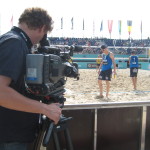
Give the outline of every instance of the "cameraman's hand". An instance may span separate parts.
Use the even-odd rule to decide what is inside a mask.
[[[53,120],[55,124],[57,124],[60,118],[62,109],[60,108],[61,104],[57,103],[52,103],[47,105],[45,110],[45,114],[49,119]]]

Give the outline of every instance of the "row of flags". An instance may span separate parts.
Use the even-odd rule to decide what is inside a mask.
[[[128,33],[130,37],[131,34],[132,28],[132,20],[127,20]],[[111,36],[113,24],[113,20],[108,20],[108,29],[110,36]],[[118,28],[119,34],[121,37],[122,27],[122,21],[120,20],[118,20]],[[74,28],[74,19],[72,16],[71,21],[71,30],[75,29]],[[101,20],[100,27],[100,32],[104,31],[103,30],[103,20]],[[63,16],[61,19],[61,29],[63,29]],[[85,22],[83,18],[83,25],[82,29],[85,30]],[[142,35],[142,20],[141,22],[140,29]],[[95,27],[95,22],[93,20],[93,31]]]
[[[132,29],[132,20],[127,20],[127,24],[129,37],[130,37]],[[108,20],[108,29],[110,36],[111,39],[112,28],[113,26],[113,20]],[[122,27],[122,21],[120,20],[118,20],[118,28],[119,34],[121,37]],[[71,30],[75,29],[74,28],[74,19],[72,16],[71,21]],[[100,32],[104,31],[103,30],[103,20],[101,20],[100,27]],[[10,21],[11,28],[13,25],[13,16],[12,14]],[[82,30],[85,30],[85,22],[83,17],[83,21]],[[142,29],[143,29],[142,25],[142,21],[141,20],[140,28],[141,34],[141,38],[142,36]],[[63,29],[63,17],[61,17],[61,29]],[[95,29],[95,23],[93,20],[93,33]]]

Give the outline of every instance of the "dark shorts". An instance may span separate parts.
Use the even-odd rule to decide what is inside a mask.
[[[130,68],[130,77],[137,77],[138,72],[138,68],[136,67],[132,68]]]
[[[108,69],[110,70],[101,71],[98,77],[98,80],[106,80],[111,81],[112,73],[112,69]]]

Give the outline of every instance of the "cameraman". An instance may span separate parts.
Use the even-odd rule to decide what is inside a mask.
[[[24,79],[26,67],[25,65],[26,55],[30,53],[31,47],[35,44],[39,43],[39,41],[43,38],[45,34],[52,31],[53,22],[52,17],[48,15],[47,11],[40,8],[29,8],[24,10],[19,19],[18,27],[14,27],[8,32],[1,36],[0,37],[0,150],[27,150],[28,144],[34,141],[38,125],[39,119],[39,114],[45,114],[49,119],[53,120],[56,125],[60,118],[61,113],[61,109],[58,104],[45,104],[38,101],[34,99],[29,98],[24,95],[25,89],[25,83]]]

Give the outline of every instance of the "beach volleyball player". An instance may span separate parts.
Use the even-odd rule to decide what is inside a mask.
[[[137,81],[138,67],[138,56],[137,56],[135,51],[133,51],[132,50],[131,55],[129,58],[130,73],[130,76],[132,80],[133,85],[133,89],[136,90],[137,90]]]
[[[98,76],[98,83],[100,91],[100,95],[96,98],[101,98],[105,97],[103,95],[103,88],[102,81],[105,80],[106,82],[106,98],[108,99],[109,92],[110,88],[110,83],[112,75],[112,64],[113,66],[114,72],[113,72],[115,76],[116,74],[116,62],[115,64],[114,54],[107,49],[109,48],[105,45],[102,45],[101,47],[102,55],[102,59],[101,63],[99,67]]]

